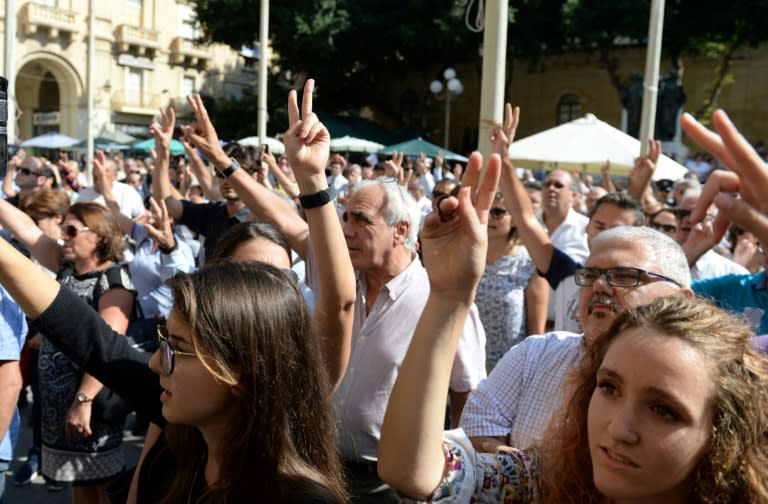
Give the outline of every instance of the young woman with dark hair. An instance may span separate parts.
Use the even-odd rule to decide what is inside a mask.
[[[167,324],[159,330],[159,350],[150,358],[136,350],[85,309],[81,301],[31,265],[24,257],[0,242],[0,279],[25,312],[47,331],[66,354],[121,395],[160,429],[146,439],[147,448],[129,502],[267,502],[346,503],[341,467],[335,448],[335,424],[329,398],[334,384],[341,378],[348,358],[354,298],[354,275],[333,204],[320,204],[307,211],[313,246],[328,267],[319,275],[319,294],[314,322],[293,280],[278,268],[264,263],[220,261],[191,274],[179,273],[170,284],[175,298]],[[305,88],[303,113],[300,117],[294,91],[288,97],[292,128],[286,134],[286,148],[303,194],[323,191],[324,171],[329,149],[329,134],[311,111],[312,81]],[[198,118],[191,136],[196,145],[219,143],[198,96],[189,101]],[[231,159],[212,160],[225,173]]]

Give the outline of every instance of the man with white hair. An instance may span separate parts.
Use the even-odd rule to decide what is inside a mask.
[[[349,491],[363,503],[399,502],[397,495],[377,477],[376,466],[379,435],[389,395],[429,293],[428,277],[415,251],[420,215],[414,200],[402,186],[387,179],[359,181],[343,212],[343,229],[350,257],[357,276],[357,290],[350,361],[344,377],[334,394],[339,429],[340,451],[350,485]],[[288,210],[286,202],[262,186],[250,182],[247,178],[233,176],[230,181],[256,217],[271,224],[285,234],[292,246],[307,263],[307,276],[310,280],[322,265],[315,262],[308,238],[307,224],[295,212]],[[450,396],[452,418],[456,425],[467,397],[485,375],[485,334],[474,304],[466,324],[453,370]],[[330,187],[319,195],[312,195],[301,204],[324,204],[333,200],[334,190]]]
[[[690,274],[685,256],[677,243],[667,236],[647,227],[622,226],[603,231],[593,239],[591,252],[583,268],[576,271],[576,283],[581,287],[579,314],[584,334],[557,331],[538,336],[530,336],[510,349],[490,374],[470,396],[461,419],[461,425],[477,450],[491,452],[502,444],[526,449],[542,439],[553,415],[562,406],[568,373],[579,363],[584,349],[596,335],[607,329],[618,313],[630,307],[645,304],[658,297],[675,295],[692,296]]]

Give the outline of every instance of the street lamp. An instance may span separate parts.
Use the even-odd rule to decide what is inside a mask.
[[[443,78],[446,83],[445,85],[439,80],[435,80],[430,83],[430,91],[434,94],[437,99],[445,100],[446,108],[445,116],[444,137],[443,145],[445,149],[449,149],[450,119],[450,111],[451,101],[463,93],[464,87],[461,81],[457,77],[454,68],[446,68],[443,73]]]

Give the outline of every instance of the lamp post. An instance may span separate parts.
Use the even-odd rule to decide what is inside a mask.
[[[450,111],[451,101],[463,93],[464,88],[462,83],[457,77],[454,68],[446,68],[443,72],[443,76],[445,85],[439,80],[435,80],[430,83],[430,91],[434,94],[436,98],[445,100],[445,119],[443,147],[449,150],[450,122]]]

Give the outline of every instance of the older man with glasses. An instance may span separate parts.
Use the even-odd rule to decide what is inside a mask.
[[[584,266],[576,270],[574,277],[581,290],[578,314],[584,334],[559,331],[529,337],[508,351],[491,374],[471,395],[460,423],[478,450],[492,452],[502,445],[528,447],[542,439],[553,415],[561,407],[568,374],[580,362],[584,349],[596,335],[607,329],[618,314],[627,308],[645,304],[658,297],[675,295],[692,296],[689,271],[684,254],[674,240],[650,228],[622,226],[602,232],[593,239],[591,253]]]

